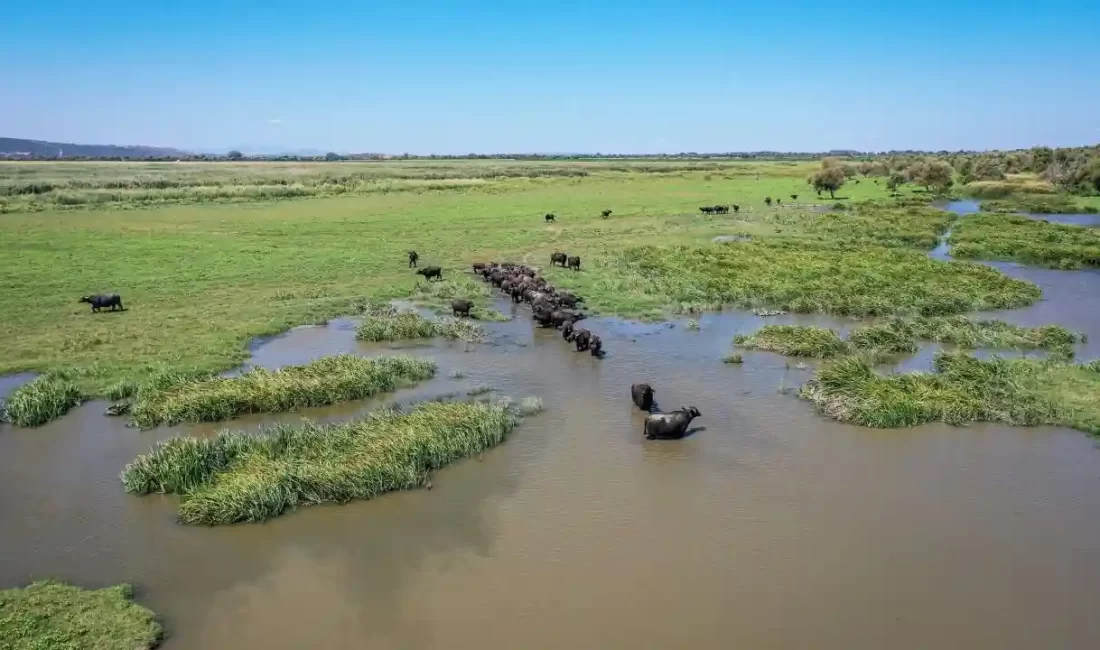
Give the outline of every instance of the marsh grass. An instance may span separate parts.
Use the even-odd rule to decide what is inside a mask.
[[[1036,285],[1009,277],[982,265],[960,262],[940,262],[910,250],[865,246],[839,250],[827,244],[819,246],[783,240],[724,245],[639,247],[608,254],[590,280],[570,283],[567,273],[558,276],[590,298],[594,306],[605,312],[644,316],[670,304],[709,306],[729,305],[750,309],[764,307],[802,313],[831,313],[858,317],[900,314],[931,315],[959,314],[965,311],[1022,307],[1037,301],[1041,294]]]
[[[743,358],[741,354],[737,353],[730,353],[722,358],[723,363],[732,364],[739,364],[743,363]]]
[[[1059,224],[1012,214],[980,213],[961,220],[950,236],[951,253],[954,257],[989,260],[1008,260],[1061,269],[1076,269],[1084,267],[1100,268],[1100,233],[1091,228]]]
[[[777,352],[786,356],[821,358],[843,354],[848,351],[848,347],[835,331],[821,327],[790,325],[768,325],[761,328],[751,335],[739,335],[734,338],[734,343],[745,348]]]
[[[509,320],[509,317],[487,306],[494,296],[488,284],[475,279],[470,274],[454,272],[448,275],[446,280],[434,282],[418,282],[409,298],[417,304],[429,307],[438,314],[452,314],[451,301],[455,299],[465,299],[475,303],[470,315],[475,320],[491,322],[503,322]]]
[[[974,320],[961,316],[944,317],[889,317],[878,323],[853,328],[845,341],[833,330],[814,326],[792,325],[770,325],[762,327],[751,335],[737,335],[733,343],[745,348],[772,351],[788,356],[818,358],[827,358],[864,352],[872,357],[917,352],[920,340],[954,344],[966,348],[991,348],[1025,350],[1044,349],[1072,358],[1072,345],[1085,341],[1085,336],[1061,326],[1051,325],[1024,327],[997,320]]]
[[[799,390],[801,396],[815,403],[820,413],[841,421],[879,428],[907,427],[937,420],[958,426],[975,421],[1001,422],[1022,426],[1051,425],[1068,426],[1095,434],[1100,433],[1100,375],[1086,367],[1052,360],[995,358],[982,360],[965,353],[940,353],[934,358],[934,371],[883,375],[874,372],[871,362],[857,356],[847,356],[828,363]]]
[[[183,422],[204,422],[230,419],[247,413],[280,412],[364,398],[430,378],[434,375],[435,366],[432,361],[403,356],[368,358],[351,355],[339,355],[322,358],[300,366],[287,366],[275,371],[256,368],[236,377],[217,377],[194,380],[183,378],[165,378],[160,385],[142,386],[130,412],[137,426],[148,428],[162,423],[171,425]]]
[[[86,397],[74,382],[62,373],[48,373],[21,386],[11,393],[6,401],[2,403],[4,419],[19,427],[36,427],[62,416],[72,408],[78,406]]]
[[[980,210],[984,212],[1003,213],[1060,214],[1077,214],[1096,213],[1098,209],[1090,205],[1080,204],[1072,197],[1060,194],[1050,195],[1016,195],[1006,198],[983,201]]]
[[[82,649],[91,650],[141,650],[156,647],[163,635],[163,629],[151,611],[133,602],[133,589],[125,584],[94,590],[81,588],[57,581],[47,580],[32,583],[26,587],[0,590],[0,646],[6,650]]]
[[[501,402],[424,402],[407,411],[397,408],[382,409],[354,422],[328,426],[309,423],[276,426],[257,436],[225,431],[214,438],[181,437],[167,440],[126,467],[120,476],[127,492],[142,494],[160,492],[181,494],[180,519],[186,523],[208,525],[263,521],[298,506],[325,503],[345,503],[354,499],[368,499],[388,491],[423,487],[430,472],[460,458],[467,457],[502,442],[517,423],[520,412],[533,412],[542,402],[532,402],[517,409]]]
[[[422,339],[438,337],[469,342],[476,342],[484,339],[485,331],[481,325],[467,320],[444,316],[434,319],[428,319],[413,311],[394,310],[375,310],[365,313],[356,331],[356,339],[373,342]]]

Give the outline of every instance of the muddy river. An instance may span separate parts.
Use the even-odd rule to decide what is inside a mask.
[[[1098,648],[1100,635],[1100,448],[1088,435],[1067,429],[929,425],[910,430],[872,430],[827,421],[790,393],[810,375],[775,354],[746,352],[743,366],[720,363],[732,336],[766,323],[797,322],[849,327],[841,320],[728,312],[703,316],[700,330],[592,319],[588,327],[602,335],[608,355],[603,361],[570,351],[555,332],[532,329],[527,315],[493,326],[490,344],[442,343],[401,349],[438,360],[438,379],[378,400],[306,412],[313,419],[346,419],[387,400],[410,400],[490,386],[510,396],[541,395],[547,411],[526,421],[502,446],[436,473],[433,490],[392,494],[372,501],[304,509],[260,525],[203,528],[175,524],[175,497],[126,496],[116,476],[124,465],[156,440],[181,432],[209,435],[212,425],[140,432],[102,415],[104,403],[88,403],[61,420],[31,431],[0,427],[0,585],[13,585],[52,575],[88,587],[131,581],[141,602],[161,614],[170,637],[165,649],[372,648],[419,649],[618,648]],[[1041,283],[1047,299],[1033,307],[1004,315],[1017,322],[1056,322],[1086,330],[1094,342],[1077,348],[1083,357],[1100,356],[1100,275],[1007,267],[1005,271]],[[340,352],[379,353],[389,347],[357,343],[350,320],[299,329],[255,347],[252,364],[273,367]],[[695,404],[703,413],[694,434],[683,441],[644,441],[641,414],[631,406],[629,384],[650,380],[664,408]],[[240,427],[299,418],[296,414],[245,419]]]

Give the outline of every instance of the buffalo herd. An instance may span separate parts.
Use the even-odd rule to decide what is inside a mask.
[[[577,309],[583,298],[570,292],[557,289],[538,273],[538,269],[525,265],[492,262],[484,263],[473,263],[473,271],[485,281],[498,288],[515,303],[527,303],[531,305],[533,318],[540,327],[561,329],[564,340],[574,345],[577,351],[588,351],[593,357],[603,357],[602,339],[584,328],[577,327],[576,323],[586,318],[585,314]],[[580,258],[555,251],[551,256],[551,265],[580,270]]]
[[[738,213],[740,209],[739,205],[733,204],[735,205],[725,205],[703,206],[698,209],[705,214],[728,214],[732,206],[734,213]]]

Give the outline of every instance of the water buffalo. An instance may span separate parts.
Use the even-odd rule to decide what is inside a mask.
[[[555,327],[562,327],[566,323],[574,323],[586,318],[585,314],[568,310],[557,309],[552,312],[552,319]]]
[[[462,316],[469,317],[473,304],[471,301],[463,299],[456,299],[451,302],[454,317]]]
[[[408,264],[409,268],[416,267],[419,257],[418,253],[414,250],[410,250],[407,254],[408,254]]]
[[[545,222],[549,223],[556,222],[556,218],[554,214],[552,213],[547,213],[544,218]]]
[[[698,209],[705,214],[711,214],[715,211],[714,210],[713,206],[703,206]]]
[[[796,201],[797,201],[798,197],[798,194],[791,194],[790,196],[791,200]]]
[[[111,311],[115,311],[116,307],[120,310],[124,310],[119,294],[101,294],[81,297],[79,302],[84,303],[90,303],[92,312],[97,312],[104,308],[110,308]]]
[[[581,328],[574,328],[572,339],[576,347],[576,351],[584,351],[589,349],[592,335],[587,329]]]
[[[490,281],[495,287],[500,287],[505,280],[506,276],[503,270],[497,270],[493,271],[490,275]]]
[[[428,266],[430,267],[425,267],[416,271],[416,274],[422,275],[426,280],[431,281],[434,279],[442,281],[442,271],[441,267],[435,266]]]
[[[741,207],[737,204],[732,205],[732,206],[734,213],[738,213],[740,208]]]
[[[573,322],[565,322],[562,327],[562,335],[563,339],[567,342],[571,342],[574,332],[574,327]]]
[[[593,334],[590,339],[589,350],[592,356],[599,358],[603,356],[602,341],[598,335]]]
[[[522,284],[512,287],[511,296],[513,303],[518,303],[522,302],[526,289],[526,284]]]
[[[581,262],[581,258],[578,256],[569,256],[567,262],[567,267],[576,271],[580,271]]]
[[[631,395],[633,403],[642,410],[647,411],[652,411],[654,404],[654,391],[650,385],[646,383],[640,383],[631,385]]]
[[[702,414],[693,406],[668,413],[647,415],[645,420],[643,431],[646,438],[651,440],[656,438],[677,439],[684,437],[692,420]]]
[[[553,326],[552,312],[544,309],[537,309],[533,311],[533,318],[540,326],[549,328]]]
[[[568,292],[561,292],[558,296],[560,302],[564,307],[571,308],[575,308],[578,303],[583,301],[580,297]]]
[[[488,264],[483,262],[475,262],[472,264],[472,268],[475,273],[481,273],[486,267],[487,269]]]
[[[772,203],[773,199],[769,196],[765,198],[765,201],[766,205],[770,207]]]
[[[601,215],[603,218],[607,218],[612,214],[612,210],[608,209],[604,209],[606,210],[601,211]]]
[[[568,256],[564,253],[559,251],[555,251],[551,256],[550,260],[551,266],[560,265],[561,267],[565,267],[567,260]]]
[[[729,211],[729,207],[724,205],[714,206],[714,212],[720,214],[727,214]]]

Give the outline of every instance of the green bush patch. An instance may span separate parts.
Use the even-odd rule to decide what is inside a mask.
[[[1062,269],[1076,269],[1084,267],[1100,268],[1100,234],[1095,229],[1054,223],[1018,215],[984,213],[973,215],[960,221],[950,237],[952,255],[958,258],[1019,261],[1023,263]]]

